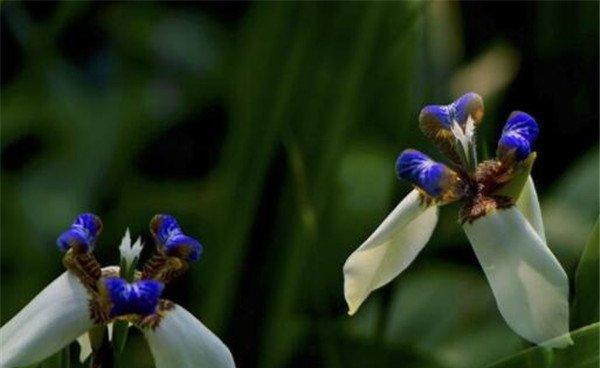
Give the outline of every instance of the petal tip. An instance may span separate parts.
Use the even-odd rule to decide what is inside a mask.
[[[103,227],[102,222],[99,217],[91,213],[84,213],[77,216],[75,220],[67,231],[63,232],[57,239],[56,243],[61,252],[65,252],[73,248],[78,252],[82,252],[86,253],[92,250],[98,236],[101,232]]]
[[[514,159],[517,161],[521,161],[527,158],[532,151],[532,147],[539,133],[539,128],[537,123],[531,115],[521,111],[513,111],[509,116],[505,125],[498,143],[497,156],[501,159],[505,160],[510,159]]]
[[[199,241],[191,237],[184,234],[175,217],[167,214],[156,214],[150,222],[150,229],[159,247],[170,256],[175,256],[190,261],[197,261],[200,257],[203,251],[203,247]]]
[[[457,178],[456,174],[446,166],[438,162],[434,161],[429,157],[421,152],[413,149],[407,149],[400,154],[396,162],[396,169],[398,177],[408,181],[422,189],[431,197],[439,197],[446,192],[450,191],[456,182]]]

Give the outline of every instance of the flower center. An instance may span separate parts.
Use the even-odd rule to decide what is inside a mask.
[[[467,222],[471,223],[476,219],[485,215],[496,209],[509,207],[514,204],[514,200],[507,196],[497,194],[497,191],[509,182],[513,177],[514,172],[513,167],[496,160],[490,160],[480,163],[477,167],[474,179],[470,177],[462,181],[467,183],[464,190],[464,195],[465,203],[460,212],[460,219],[461,223]]]

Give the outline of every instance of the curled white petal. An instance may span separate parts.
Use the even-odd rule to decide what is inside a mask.
[[[5,368],[24,366],[38,362],[52,355],[73,341],[92,327],[93,323],[89,316],[88,295],[86,290],[77,278],[69,272],[65,272],[50,284],[16,315],[0,329],[0,367]]]
[[[199,367],[226,368],[236,367],[228,347],[214,334],[189,312],[180,306],[176,305],[173,309],[168,311],[155,329],[146,329],[144,333],[153,356],[157,368],[195,368]]]
[[[516,203],[517,207],[532,226],[545,243],[546,241],[545,231],[540,206],[539,201],[532,177],[529,176]]]
[[[554,347],[564,347],[572,343],[569,333],[568,290],[568,278],[560,264],[530,224],[516,207],[498,210],[463,226],[491,286],[499,311],[510,327],[522,337],[534,343]]]
[[[430,238],[438,219],[437,206],[427,206],[421,203],[420,194],[416,189],[406,196],[367,240],[349,256],[343,267],[344,277],[344,292],[350,315],[354,314],[371,292],[389,282],[409,266]]]
[[[78,337],[77,340],[80,346],[80,350],[79,359],[81,363],[84,363],[85,361],[92,352],[91,344],[89,336],[89,333],[86,333]],[[107,325],[108,333],[108,338],[112,341],[113,322],[112,322]]]
[[[92,352],[91,343],[89,338],[89,334],[87,332],[77,338],[77,341],[80,347],[80,350],[79,359],[82,364]]]
[[[119,247],[121,257],[126,261],[127,268],[131,267],[135,259],[139,257],[143,247],[141,241],[139,237],[133,245],[131,245],[131,239],[129,229],[127,229]]]

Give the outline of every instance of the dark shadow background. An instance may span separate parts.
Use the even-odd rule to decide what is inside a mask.
[[[2,127],[1,144],[2,184],[1,320],[5,322],[62,270],[54,239],[79,212],[92,211],[103,217],[105,228],[96,256],[105,264],[117,262],[117,246],[126,227],[150,244],[147,223],[155,212],[176,214],[186,231],[200,238],[206,247],[203,259],[184,277],[167,287],[167,296],[188,308],[229,345],[239,367],[378,366],[455,367],[482,366],[527,346],[502,323],[475,257],[456,223],[456,207],[445,208],[433,240],[405,274],[373,295],[357,316],[347,318],[342,292],[342,262],[410,188],[394,178],[394,161],[399,151],[412,146],[442,158],[417,130],[417,113],[427,103],[444,103],[472,88],[486,97],[486,116],[479,136],[481,153],[491,155],[504,121],[513,109],[533,114],[541,128],[534,177],[541,196],[550,245],[571,276],[598,211],[598,2],[322,3],[179,2],[139,3],[100,2],[4,2],[1,6]],[[139,334],[129,341],[132,368],[153,365]]]

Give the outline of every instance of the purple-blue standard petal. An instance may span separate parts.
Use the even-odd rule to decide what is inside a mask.
[[[408,181],[424,190],[429,195],[433,197],[439,197],[446,189],[445,185],[447,181],[446,178],[451,172],[449,168],[442,164],[434,161],[426,155],[416,150],[409,149],[402,152],[399,156],[396,163],[396,170],[399,177]]]
[[[421,128],[427,133],[431,134],[440,129],[450,130],[454,122],[464,125],[470,115],[477,124],[483,116],[483,100],[479,95],[473,92],[470,92],[460,97],[448,105],[428,105],[422,109],[419,118]]]
[[[528,114],[520,111],[514,111],[509,117],[503,129],[498,145],[498,156],[501,158],[509,156],[514,152],[514,155],[517,160],[523,160],[531,153],[533,144],[539,133],[539,128],[534,118]]]
[[[469,92],[460,97],[451,104],[450,108],[453,118],[461,125],[465,123],[469,115],[477,122],[480,122],[483,112],[483,101],[481,97],[477,94],[473,92]]]
[[[424,107],[421,111],[419,119],[422,125],[427,124],[428,129],[443,129],[450,130],[453,122],[453,115],[451,109],[451,105],[429,105]]]
[[[135,314],[145,316],[155,312],[161,295],[164,288],[164,284],[155,280],[142,280],[129,284],[125,280],[118,277],[112,277],[104,280],[104,285],[107,291],[110,300],[112,304],[110,315],[112,317],[120,316],[130,314]]]
[[[203,248],[199,241],[191,237],[184,234],[177,221],[173,216],[164,214],[157,214],[151,221],[150,225],[151,231],[159,246],[168,256],[174,256],[191,261],[197,261],[202,253]]]
[[[178,234],[171,237],[164,243],[164,247],[166,254],[184,259],[191,261],[197,261],[202,253],[203,248],[200,242],[193,238],[183,234]]]
[[[156,240],[161,244],[166,243],[169,238],[175,235],[184,234],[180,227],[177,221],[173,216],[166,214],[156,214],[151,221],[150,226],[151,231]]]
[[[69,229],[60,235],[57,240],[57,245],[60,250],[64,252],[74,247],[80,247],[82,251],[87,252],[91,251],[102,228],[102,222],[96,215],[89,213],[85,213],[80,215],[79,215]]]

